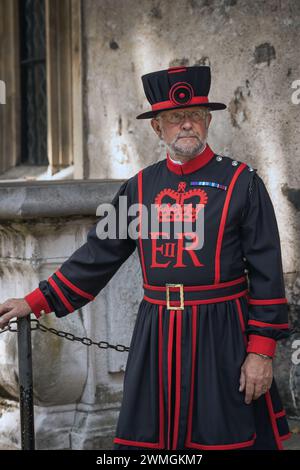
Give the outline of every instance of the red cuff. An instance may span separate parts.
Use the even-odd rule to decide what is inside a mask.
[[[37,288],[25,296],[24,298],[31,308],[34,315],[38,318],[40,317],[42,313],[49,313],[53,310],[51,310],[47,301],[45,297],[39,288]]]
[[[264,354],[272,357],[275,355],[276,345],[276,340],[264,336],[256,335],[249,335],[249,340],[247,350],[248,353],[252,352],[257,353]]]

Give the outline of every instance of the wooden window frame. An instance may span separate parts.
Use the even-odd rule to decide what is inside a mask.
[[[74,178],[84,178],[83,149],[82,78],[82,9],[81,0],[45,0],[46,16],[46,57],[47,79],[47,148],[49,164],[48,172],[52,175],[74,163]],[[20,163],[20,108],[21,104],[20,87],[19,40],[19,13],[18,0],[0,0],[0,79],[5,81],[7,93],[6,105],[1,105],[0,114],[0,174]]]

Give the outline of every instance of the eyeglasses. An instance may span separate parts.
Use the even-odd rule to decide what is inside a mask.
[[[208,114],[208,110],[200,109],[202,110],[191,111],[193,112],[187,111],[179,111],[171,113],[163,113],[158,116],[169,123],[174,124],[178,124],[182,122],[185,118],[186,114],[192,121],[197,122],[199,122],[205,119]]]

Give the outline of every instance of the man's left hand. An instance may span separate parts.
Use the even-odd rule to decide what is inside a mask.
[[[249,353],[246,358],[241,368],[240,382],[240,386],[239,391],[241,392],[245,390],[245,403],[250,404],[252,400],[258,399],[261,395],[267,392],[271,386],[273,378],[273,372],[272,359],[267,359],[253,353]]]

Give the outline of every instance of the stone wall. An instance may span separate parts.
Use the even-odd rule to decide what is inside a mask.
[[[83,448],[107,448],[111,447],[122,396],[123,378],[128,352],[118,352],[111,348],[101,350],[95,346],[88,347],[78,342],[71,342],[49,333],[34,331],[32,335],[34,380],[35,424],[37,447],[42,449]],[[46,279],[80,246],[85,243],[87,231],[97,219],[93,216],[99,203],[110,201],[118,188],[119,183],[65,182],[55,183],[41,182],[33,184],[0,185],[1,200],[7,200],[6,209],[0,210],[0,303],[11,297],[20,298],[37,287],[40,280]],[[129,346],[134,323],[142,293],[140,268],[136,250],[92,303],[88,303],[85,307],[63,318],[58,318],[52,313],[42,318],[41,323],[60,330],[68,331],[80,337],[88,337],[94,340]],[[5,333],[0,336],[0,396],[4,397],[0,403],[0,448],[19,448],[20,442],[18,401],[18,374],[16,333]],[[50,217],[52,205],[57,207],[56,216]],[[90,216],[78,216],[77,212],[87,214],[90,210]],[[11,203],[11,212],[9,218],[7,210]],[[78,198],[74,205],[74,193]],[[15,210],[12,209],[15,200]]]

